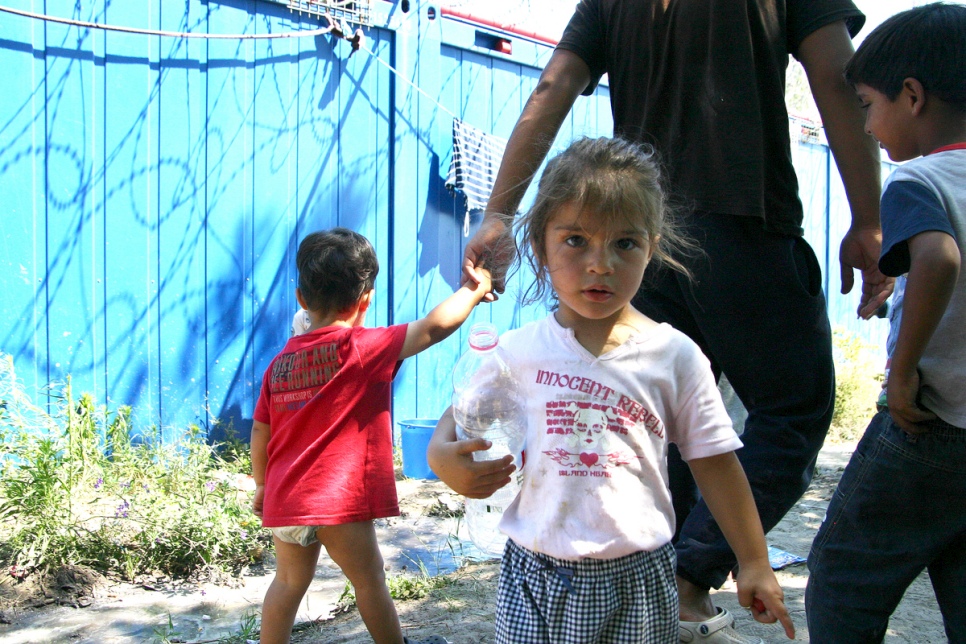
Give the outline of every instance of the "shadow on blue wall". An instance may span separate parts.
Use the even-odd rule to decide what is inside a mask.
[[[261,41],[253,59],[252,45],[239,42],[212,47],[210,53],[181,39],[162,40],[163,53],[157,61],[130,48],[148,49],[136,36],[109,39],[104,56],[93,53],[104,34],[89,29],[53,28],[47,32],[47,48],[32,47],[30,26],[0,41],[0,56],[43,71],[42,77],[21,73],[0,104],[0,180],[20,180],[41,170],[40,195],[27,188],[9,196],[10,213],[0,223],[0,239],[17,247],[7,258],[23,275],[7,270],[0,280],[7,296],[0,328],[0,350],[15,355],[23,379],[38,389],[72,374],[77,391],[88,391],[106,405],[133,404],[138,427],[162,426],[166,436],[192,422],[211,429],[215,440],[229,427],[247,437],[261,370],[284,343],[294,305],[290,282],[295,247],[305,230],[339,224],[338,200],[365,203],[376,161],[341,168],[342,180],[353,187],[331,199],[330,168],[339,163],[339,127],[353,107],[379,111],[359,82],[340,108],[340,92],[346,93],[345,44],[334,36],[319,36],[293,49],[288,41]],[[299,142],[310,167],[294,193],[282,196],[283,242],[267,249],[260,246],[259,213],[237,209],[239,187],[251,176],[256,162],[277,173],[297,168]],[[228,19],[248,31],[318,27],[323,21],[292,13],[279,4],[231,0],[199,8],[184,2],[178,30],[204,30],[215,11],[245,11]],[[120,94],[90,95],[91,80],[111,79],[137,73],[146,82]],[[275,123],[255,111],[254,79],[260,106],[273,102],[282,119]],[[253,143],[244,156],[238,154],[239,141]],[[257,285],[252,274],[256,265],[261,269]],[[115,118],[103,115],[105,101]]]

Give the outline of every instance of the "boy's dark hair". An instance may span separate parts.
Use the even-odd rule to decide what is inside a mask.
[[[363,236],[349,229],[338,227],[326,231],[314,232],[305,237],[299,246],[296,258],[298,274],[298,287],[309,310],[326,314],[342,312],[352,306],[366,293],[372,289],[379,269],[377,256],[370,242]]]
[[[904,79],[913,78],[921,83],[925,91],[960,111],[966,111],[966,6],[937,2],[898,13],[875,28],[863,41],[845,69],[846,80],[853,85],[864,84],[885,95],[892,102],[900,95]]]

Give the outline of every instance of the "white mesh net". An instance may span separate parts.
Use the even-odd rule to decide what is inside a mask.
[[[284,3],[293,11],[319,16],[327,15],[337,21],[343,21],[350,24],[369,27],[372,23],[372,0],[275,0]]]

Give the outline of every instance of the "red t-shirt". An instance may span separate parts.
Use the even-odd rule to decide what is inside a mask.
[[[391,382],[400,363],[398,359],[404,342],[407,324],[385,328],[325,327],[290,339],[265,372],[254,418],[271,426],[271,437],[267,447],[263,524],[266,528],[299,525],[334,525],[399,515],[392,458]]]

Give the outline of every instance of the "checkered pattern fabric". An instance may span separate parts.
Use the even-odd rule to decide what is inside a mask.
[[[670,543],[652,552],[640,552],[616,559],[567,561],[532,552],[509,539],[504,553],[498,591],[496,618],[496,643],[501,644],[678,644],[678,600],[674,574],[676,557]]]

